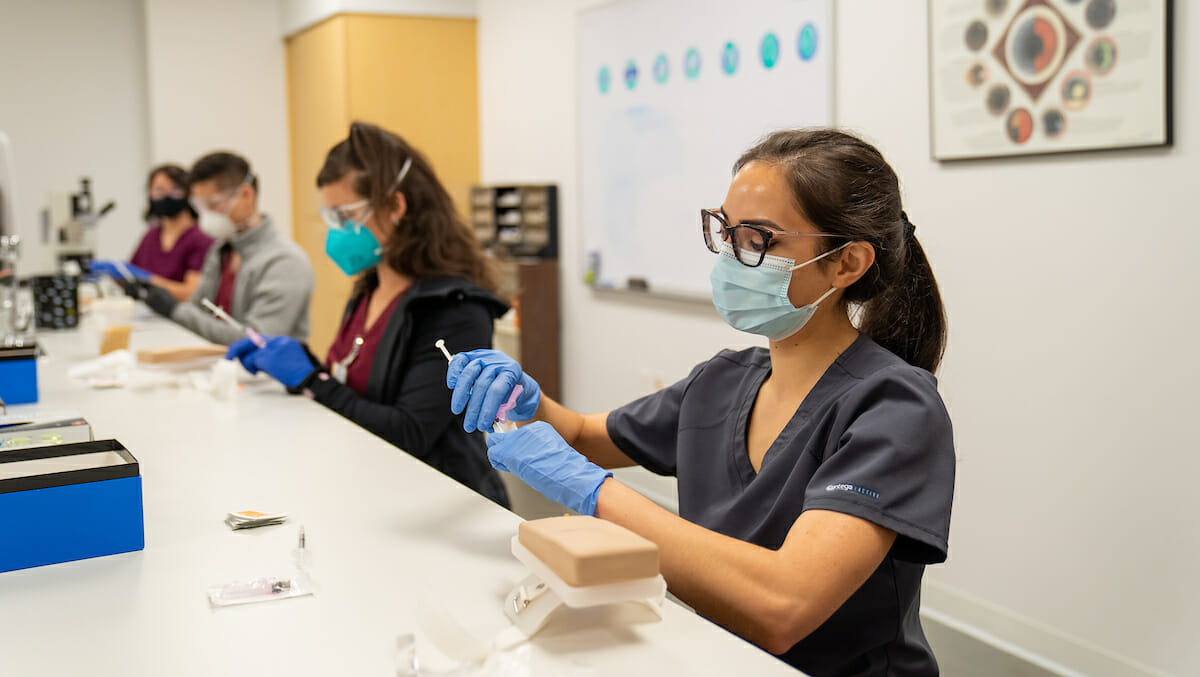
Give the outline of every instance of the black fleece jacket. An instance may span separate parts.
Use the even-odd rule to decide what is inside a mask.
[[[492,347],[493,320],[506,312],[509,307],[490,293],[468,281],[450,277],[420,278],[403,296],[388,321],[373,358],[365,397],[323,373],[313,374],[302,387],[310,391],[318,402],[504,507],[509,507],[508,496],[497,472],[488,461],[483,433],[465,433],[461,415],[452,415],[450,405],[451,392],[446,385],[447,362],[434,343],[441,338],[452,353]],[[365,294],[356,294],[348,303],[343,321],[351,315]]]

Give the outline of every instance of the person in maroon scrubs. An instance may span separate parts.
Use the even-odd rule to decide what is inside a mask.
[[[128,283],[130,277],[165,288],[178,301],[188,300],[201,279],[201,270],[205,255],[214,242],[197,227],[196,214],[189,202],[190,181],[187,171],[178,165],[166,164],[154,168],[147,178],[148,205],[144,215],[149,227],[129,262],[96,261],[91,264],[91,271],[110,275],[118,281]]]
[[[316,359],[304,344],[285,336],[266,337],[263,348],[248,338],[231,344],[227,357],[240,360],[250,372],[265,371],[296,393],[302,392],[488,498],[507,507],[508,497],[498,473],[488,464],[483,432],[465,432],[461,416],[450,412],[450,392],[444,387],[447,361],[434,344],[441,339],[452,353],[491,347],[494,320],[509,308],[495,296],[496,278],[493,259],[485,255],[426,157],[399,136],[369,123],[354,122],[346,139],[332,147],[316,179],[326,206],[320,211],[328,227],[325,252],[345,274],[358,277],[338,332],[324,362]]]

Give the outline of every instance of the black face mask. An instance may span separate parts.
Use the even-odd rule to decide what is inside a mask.
[[[149,200],[149,215],[154,216],[172,218],[176,216],[187,208],[189,204],[187,198],[166,197],[155,200]]]

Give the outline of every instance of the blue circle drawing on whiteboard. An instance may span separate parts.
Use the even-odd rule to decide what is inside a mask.
[[[609,69],[606,65],[600,68],[598,73],[597,80],[599,91],[603,94],[609,91],[611,84],[611,74]]]
[[[774,33],[767,33],[763,38],[760,47],[760,53],[763,65],[768,70],[773,68],[778,62],[780,51],[779,41],[777,37]]]
[[[801,59],[805,61],[810,61],[814,56],[817,50],[817,32],[815,26],[810,23],[802,27],[799,34],[798,43],[798,52]]]
[[[669,66],[666,54],[659,54],[654,63],[653,68],[653,74],[655,81],[659,84],[665,84],[669,75]]]
[[[624,74],[624,78],[627,89],[632,90],[636,87],[638,75],[638,69],[634,60],[629,60],[626,66]]]
[[[722,52],[722,68],[727,75],[733,75],[737,70],[739,63],[739,53],[736,45],[732,42],[727,42]]]
[[[695,79],[699,76],[701,68],[701,56],[699,50],[693,47],[686,52],[684,60],[684,70],[685,74],[688,79]]]

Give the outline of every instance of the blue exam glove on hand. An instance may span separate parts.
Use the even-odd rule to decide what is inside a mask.
[[[490,430],[502,404],[507,402],[517,384],[524,388],[513,409],[509,411],[506,418],[511,421],[527,421],[532,419],[540,402],[540,388],[534,380],[524,373],[520,365],[508,355],[496,350],[481,349],[456,354],[448,366],[446,382],[448,387],[452,389],[451,409],[454,414],[465,412],[463,427],[467,432]]]
[[[540,421],[522,427],[511,433],[492,433],[487,436],[488,459],[496,469],[512,473],[548,498],[585,515],[594,516],[599,488],[612,473],[599,467],[568,445],[552,426]]]
[[[151,275],[149,272],[128,262],[123,262],[120,266],[117,262],[108,260],[94,260],[90,265],[90,269],[93,274],[105,274],[119,281],[127,281],[121,270],[121,265],[137,280],[143,282],[149,282]]]
[[[258,348],[248,336],[231,344],[226,354],[226,359],[238,359],[247,370],[253,374],[264,371],[290,389],[296,388],[310,375],[318,369],[319,365],[314,364],[307,351],[295,338],[284,336],[265,337],[266,347]]]

